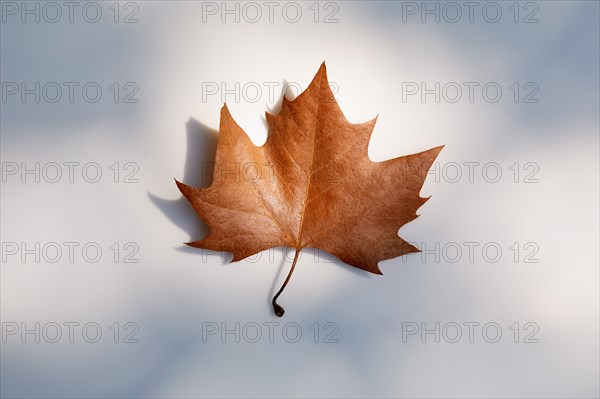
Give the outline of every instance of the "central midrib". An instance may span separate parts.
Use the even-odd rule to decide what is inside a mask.
[[[321,77],[318,83],[317,96],[317,109],[315,117],[315,128],[313,132],[312,141],[311,157],[309,167],[305,194],[303,200],[301,204],[302,208],[301,214],[301,218],[297,235],[296,249],[299,250],[303,248],[301,244],[301,236],[306,209],[312,174],[312,171],[314,160],[316,137],[316,132],[318,128],[319,115],[320,109],[320,95],[322,83],[323,78]]]

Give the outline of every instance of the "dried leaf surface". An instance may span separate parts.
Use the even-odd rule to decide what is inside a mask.
[[[378,261],[419,251],[397,235],[400,227],[415,219],[417,209],[428,200],[419,195],[428,171],[443,146],[382,162],[372,162],[367,155],[369,140],[377,119],[358,124],[348,122],[333,97],[323,64],[306,90],[293,101],[284,98],[279,115],[265,114],[269,128],[267,142],[258,148],[233,119],[226,105],[222,109],[212,187],[199,189],[177,182],[178,187],[210,229],[207,237],[187,244],[195,247],[234,253],[233,261],[238,261],[271,247],[286,246],[299,250],[310,247],[327,251],[346,263],[379,275]]]

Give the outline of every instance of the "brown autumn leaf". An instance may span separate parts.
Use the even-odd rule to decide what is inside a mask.
[[[417,217],[416,210],[428,200],[419,194],[429,169],[443,146],[415,154],[380,162],[371,162],[367,153],[371,134],[377,119],[355,125],[347,121],[333,96],[327,78],[324,62],[307,89],[292,102],[284,96],[279,115],[265,114],[269,130],[266,144],[257,148],[233,119],[226,105],[222,108],[212,186],[205,189],[194,188],[177,181],[177,186],[211,230],[206,237],[187,245],[210,250],[233,252],[235,262],[272,247],[285,246],[297,249],[292,266],[283,285],[273,300],[274,312],[280,317],[285,311],[275,302],[290,278],[302,249],[309,247],[328,251],[345,263],[376,274],[382,274],[378,266],[379,261],[418,251],[415,247],[398,236],[399,228]]]

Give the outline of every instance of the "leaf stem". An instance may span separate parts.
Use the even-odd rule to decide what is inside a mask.
[[[276,301],[285,288],[289,281],[295,268],[299,255],[301,251],[301,248],[296,248],[294,257],[292,265],[290,270],[283,284],[277,293],[273,298],[272,302],[274,310],[275,315],[279,317],[283,316],[285,312],[284,308],[279,305]]]

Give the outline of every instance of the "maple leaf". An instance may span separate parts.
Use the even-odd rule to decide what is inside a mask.
[[[356,125],[347,121],[333,96],[327,78],[324,62],[307,89],[292,101],[284,97],[279,115],[266,114],[268,137],[264,145],[257,148],[232,117],[226,105],[222,106],[212,186],[204,189],[193,188],[177,181],[180,190],[209,228],[210,232],[205,238],[187,244],[191,246],[210,250],[232,252],[234,262],[275,246],[288,246],[296,250],[290,271],[283,285],[273,299],[274,312],[281,317],[285,310],[275,302],[291,278],[301,250],[308,247],[327,251],[346,263],[372,273],[381,274],[378,261],[420,251],[397,235],[400,227],[415,219],[417,209],[428,200],[419,195],[428,171],[443,145],[426,151],[381,162],[372,162],[368,156],[368,144],[377,118]]]

